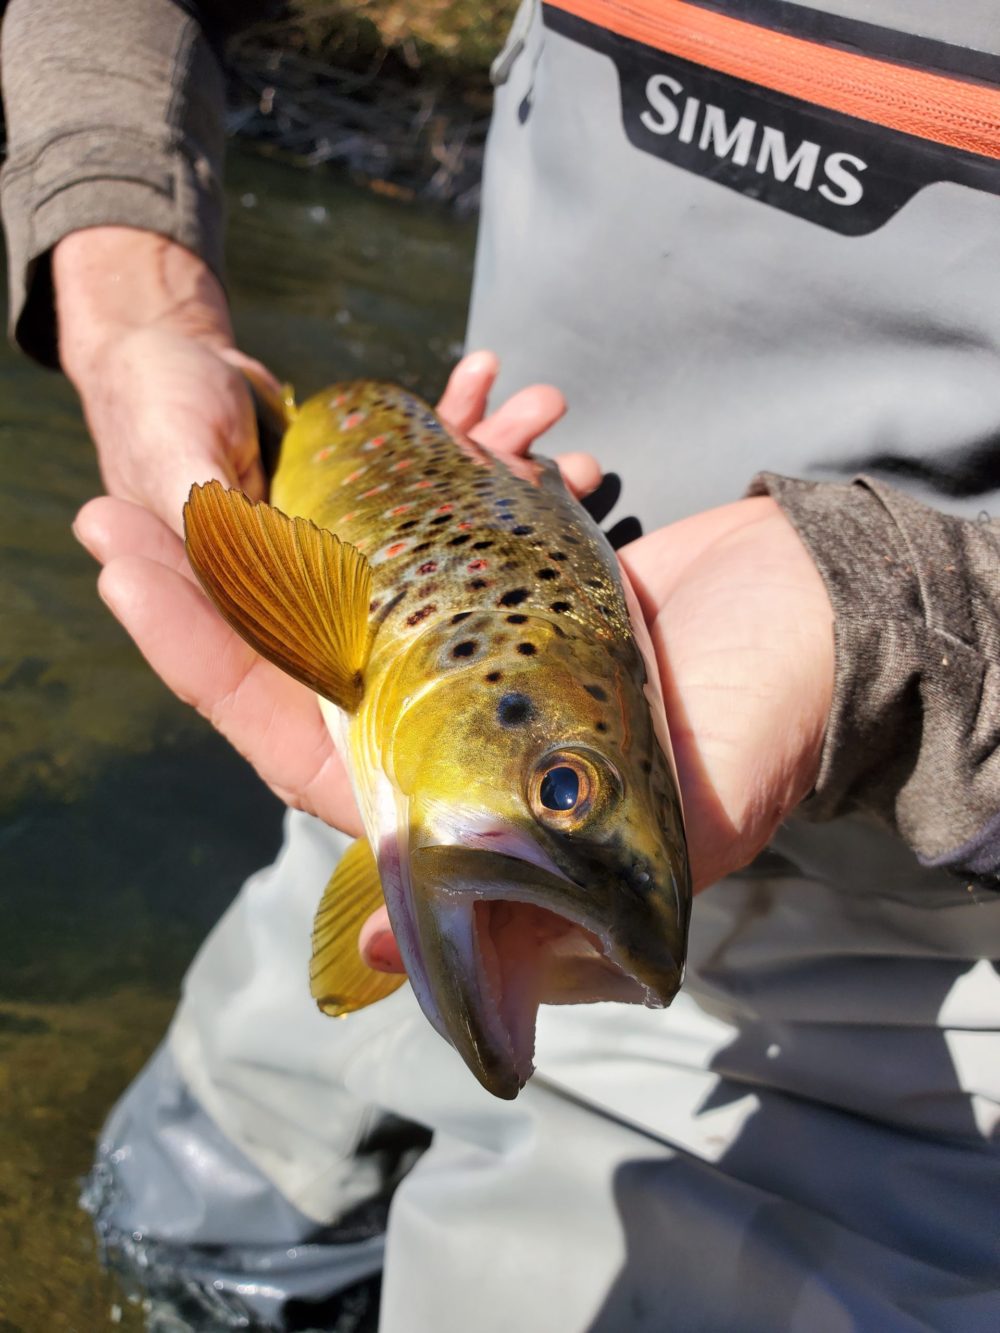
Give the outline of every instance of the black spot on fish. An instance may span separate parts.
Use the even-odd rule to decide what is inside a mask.
[[[477,645],[475,641],[471,640],[465,640],[455,645],[452,650],[452,656],[456,658],[467,658],[473,656],[476,651]]]
[[[518,525],[511,529],[512,534],[517,536],[530,535],[534,530],[531,526],[525,525]]]
[[[452,517],[450,514],[442,514],[444,515],[439,515],[430,520],[431,525],[435,526],[450,522]]]
[[[607,702],[608,696],[606,692],[601,686],[594,684],[589,684],[585,686],[586,691],[596,700],[600,702]]]
[[[504,593],[499,600],[498,605],[503,606],[517,606],[526,600],[529,595],[529,591],[524,588],[518,588]]]
[[[595,724],[595,731],[602,734],[607,732],[608,729],[606,723],[600,721]]]
[[[450,539],[447,544],[451,547],[456,547],[462,545],[470,540],[469,534],[461,534]]]
[[[436,606],[432,604],[427,604],[412,613],[407,617],[406,624],[411,627],[416,625],[437,610]]]
[[[502,726],[514,726],[521,725],[529,721],[533,714],[533,707],[529,697],[521,693],[511,692],[502,696],[497,705],[497,718]]]
[[[517,652],[526,656],[530,656],[535,654],[537,650],[535,644],[528,642],[522,642],[517,645]]]
[[[485,679],[488,683],[496,683],[502,679],[502,672],[495,670],[486,674]]]
[[[537,577],[542,580],[551,580],[557,578],[558,574],[556,570],[549,568],[544,568],[537,571]]]
[[[567,558],[565,553],[561,551],[550,551],[548,554],[549,558],[554,561],[562,561]]]
[[[646,759],[641,762],[641,767],[644,774],[649,775],[652,770],[652,764],[650,760]]]
[[[601,614],[606,617],[610,617],[614,614],[611,608],[603,604],[599,604],[598,609]]]
[[[418,525],[419,520],[415,519],[411,519],[404,522],[397,527],[397,532],[404,532],[409,530]]]
[[[481,550],[490,549],[495,543],[491,540],[484,540],[473,543],[471,550]]]
[[[380,608],[381,603],[380,599],[373,599],[369,605],[369,613],[373,614]]]
[[[595,589],[601,588],[602,584],[601,580],[591,577],[586,580],[587,587],[588,586]]]
[[[567,612],[571,610],[571,603],[564,601],[557,601],[552,603],[550,609],[554,612],[560,614]]]
[[[413,554],[422,552],[432,548],[433,543],[428,541],[414,546],[412,549]]]
[[[455,614],[451,618],[451,624],[456,625],[469,618],[474,613],[470,611],[464,611]]]
[[[488,586],[488,581],[486,580],[477,578],[470,581],[468,585],[471,590],[482,590]]]
[[[528,616],[518,613],[508,615],[505,619],[510,624],[522,624],[526,622]]]

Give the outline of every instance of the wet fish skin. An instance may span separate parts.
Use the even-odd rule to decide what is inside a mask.
[[[349,767],[399,946],[418,1000],[431,1022],[456,1047],[489,1091],[514,1096],[530,1074],[536,1004],[612,998],[666,1005],[681,983],[690,905],[690,886],[681,809],[655,675],[639,642],[616,558],[598,528],[565,489],[553,463],[500,457],[450,433],[421,399],[391,385],[365,381],[335,386],[298,407],[285,437],[270,499],[278,510],[307,519],[363,552],[371,569],[370,643],[357,707],[342,708],[321,700],[328,724]],[[569,810],[550,809],[542,790],[545,775],[557,770],[578,796]]]

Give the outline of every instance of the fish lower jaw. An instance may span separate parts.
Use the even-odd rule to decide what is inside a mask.
[[[407,889],[397,905],[387,886],[386,897],[405,965],[421,1007],[436,1029],[453,1045],[485,1088],[501,1098],[514,1098],[532,1073],[536,1022],[539,1005],[613,1001],[664,1006],[672,997],[680,981],[669,952],[647,957],[648,947],[636,945],[635,958],[618,934],[627,924],[631,937],[644,942],[648,933],[640,920],[607,927],[594,910],[593,895],[563,875],[510,855],[454,844],[438,844],[410,849]]]
[[[663,1004],[606,952],[602,941],[583,925],[537,904],[513,899],[480,898],[451,903],[445,911],[451,918],[445,928],[455,947],[450,959],[453,995],[462,997],[457,1005],[438,995],[437,1009],[445,1023],[445,1033],[487,1090],[502,1098],[514,1098],[532,1075],[538,1009],[541,1004],[573,1004],[612,1000],[629,1003]]]

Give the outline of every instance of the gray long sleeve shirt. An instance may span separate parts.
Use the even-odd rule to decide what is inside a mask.
[[[804,813],[823,820],[854,810],[868,812],[900,833],[922,860],[994,887],[1000,878],[1000,680],[1000,522],[948,515],[879,481],[794,481],[771,473],[752,483],[778,500],[817,562],[835,607],[836,687],[819,780]],[[11,0],[3,28],[3,90],[10,143],[1,196],[10,270],[11,330],[23,349],[48,365],[58,362],[49,262],[52,248],[64,234],[83,227],[115,222],[160,232],[200,254],[217,274],[222,272],[223,81],[216,46],[226,33],[267,9],[266,4],[180,4],[167,0]],[[646,87],[649,103],[622,109],[655,137],[643,144],[629,131],[636,158],[685,133],[684,116],[698,113],[681,109],[673,67],[644,66],[635,87]],[[726,149],[719,173],[750,152],[717,106],[716,122],[701,132],[701,149]],[[850,169],[856,153],[827,157],[825,191],[841,206],[859,186]],[[548,22],[583,45],[598,43],[600,30],[567,11],[602,7],[548,6]],[[771,135],[769,152],[782,180],[799,186],[803,158]],[[629,34],[618,34],[614,54],[624,90],[628,60],[648,61],[649,44],[628,51]],[[497,72],[502,82],[524,47],[522,23]],[[980,463],[998,487],[1000,450],[993,439]],[[480,274],[489,266],[495,217],[481,251]],[[546,216],[557,232],[572,222],[556,208]],[[571,344],[581,331],[563,326],[553,340]],[[741,481],[768,461],[748,457]],[[601,211],[601,203],[581,196],[579,207]],[[753,197],[735,175],[727,187]],[[528,93],[521,108],[525,119],[535,114]],[[729,317],[735,327],[745,314],[734,304]],[[609,198],[602,211],[611,218],[619,205]],[[929,331],[939,312],[926,310]],[[776,326],[764,338],[783,336]]]

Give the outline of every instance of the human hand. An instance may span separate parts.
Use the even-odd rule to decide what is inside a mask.
[[[815,783],[832,696],[834,667],[832,609],[822,578],[798,536],[773,500],[760,496],[701,513],[644,536],[617,553],[637,596],[655,649],[682,794],[693,882],[696,893],[750,862]],[[368,965],[389,972],[403,969],[384,909],[367,920],[358,945]]]
[[[180,537],[148,508],[125,498],[103,497],[85,505],[73,528],[80,541],[105,567],[99,579],[99,593],[136,642],[148,662],[174,692],[212,722],[286,804],[302,808],[353,834],[362,831],[348,777],[335,751],[312,692],[257,655],[223,621],[201,591],[188,564]],[[489,417],[484,417],[487,397],[497,372],[497,359],[487,352],[467,356],[454,370],[438,409],[444,421],[496,452],[525,453],[535,437],[551,426],[566,409],[561,394],[543,385],[524,390]],[[566,459],[565,470],[581,492],[593,488],[600,476],[595,460],[579,455]],[[111,425],[127,437],[129,419],[111,404]]]

